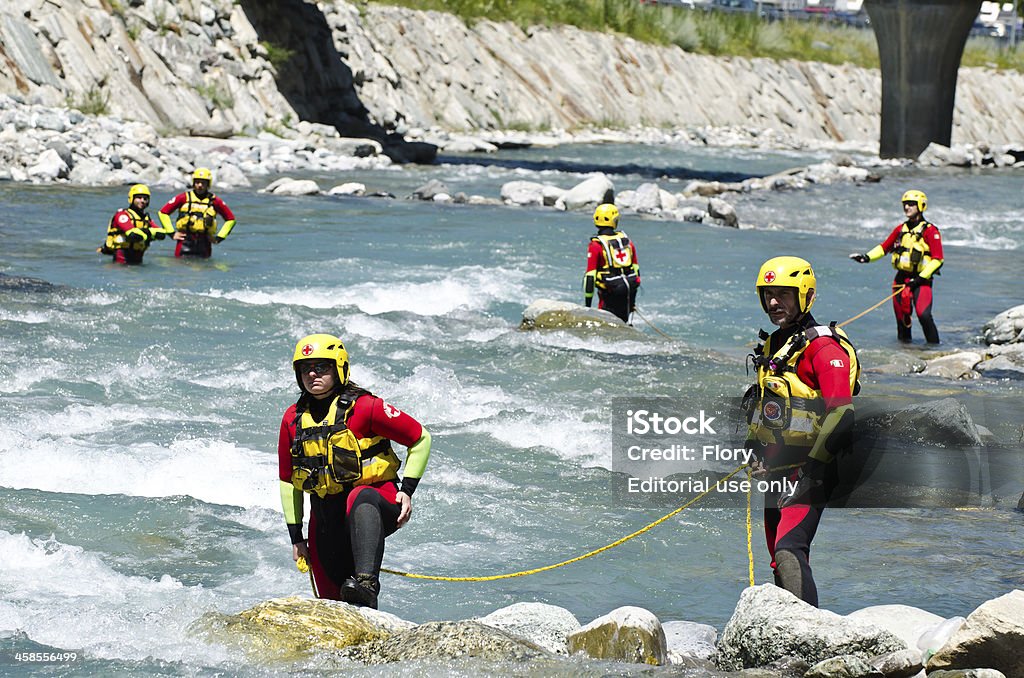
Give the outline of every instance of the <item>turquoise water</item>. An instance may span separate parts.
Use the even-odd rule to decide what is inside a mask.
[[[93,253],[124,190],[0,185],[0,273],[45,279],[52,289],[0,290],[0,644],[3,673],[33,672],[10,658],[13,649],[69,649],[84,657],[69,670],[84,675],[214,675],[277,670],[253,665],[238,650],[200,639],[188,626],[207,611],[234,613],[271,597],[308,594],[308,580],[295,571],[277,499],[276,440],[281,413],[297,396],[289,361],[295,341],[306,333],[332,330],[346,339],[354,379],[420,419],[434,435],[435,448],[408,527],[389,539],[385,566],[428,574],[485,575],[543,566],[595,549],[662,516],[663,509],[624,505],[611,491],[611,399],[628,395],[680,396],[695,404],[741,393],[747,382],[742,362],[759,327],[767,325],[752,289],[756,270],[767,257],[787,253],[809,257],[819,274],[818,320],[845,320],[885,296],[892,272],[887,265],[857,266],[845,257],[879,242],[899,218],[899,195],[910,186],[925,189],[948,250],[934,311],[946,348],[973,347],[984,321],[1019,302],[1024,223],[1018,207],[1022,173],[902,170],[889,170],[881,182],[733,198],[742,220],[760,227],[742,231],[630,217],[621,224],[637,242],[644,283],[638,307],[671,341],[637,321],[637,336],[518,332],[522,309],[538,297],[577,301],[590,227],[588,216],[541,209],[459,206],[374,198],[274,197],[243,189],[223,192],[240,224],[209,262],[178,262],[166,242],[153,245],[142,267],[116,267]],[[748,577],[743,512],[697,506],[639,538],[591,559],[546,573],[488,583],[436,583],[385,576],[381,608],[414,621],[476,617],[519,600],[566,606],[584,623],[622,604],[647,607],[663,620],[686,619],[724,626]],[[985,600],[1023,586],[1021,512],[1001,507],[983,511],[835,510],[826,514],[812,553],[823,606],[842,614],[874,604],[904,603],[946,616],[965,615]],[[620,191],[663,175],[662,186],[680,189],[686,172],[766,173],[822,159],[808,155],[705,149],[590,146],[508,153],[443,164],[318,178],[323,186],[354,180],[401,197],[430,178],[443,179],[452,190],[497,197],[501,183],[520,177],[571,187],[588,168],[612,168]],[[1023,420],[984,415],[986,401],[1020,398],[1020,382],[959,382],[868,373],[863,380],[870,395],[966,398],[996,435],[1010,441]],[[897,350],[891,311],[884,306],[849,327],[867,365]],[[771,580],[763,543],[755,523],[756,580]]]

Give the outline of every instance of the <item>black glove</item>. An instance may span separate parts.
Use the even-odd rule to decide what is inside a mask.
[[[918,288],[922,283],[922,279],[916,276],[912,276],[907,278],[904,282],[904,284],[912,289]]]
[[[870,260],[867,254],[859,253],[854,253],[849,255],[849,258],[859,263],[869,263]]]
[[[798,471],[795,485],[790,493],[781,495],[778,502],[778,508],[782,509],[794,504],[812,504],[812,493],[823,485],[824,474],[826,465],[814,459],[808,459]]]

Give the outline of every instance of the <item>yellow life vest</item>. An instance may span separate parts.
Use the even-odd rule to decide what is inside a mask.
[[[297,489],[323,497],[329,494],[337,494],[356,486],[397,479],[400,462],[386,437],[357,438],[346,424],[353,410],[355,402],[336,396],[322,422],[315,422],[308,410],[296,409],[295,436],[291,448],[292,470],[291,482]]]
[[[845,332],[834,324],[827,326],[816,326],[798,331],[777,349],[771,346],[770,337],[764,346],[755,350],[755,363],[757,367],[757,383],[751,422],[759,441],[766,444],[782,444],[790,447],[811,448],[817,438],[826,411],[821,393],[804,383],[797,375],[797,365],[807,347],[815,339],[822,336],[834,338],[849,356],[851,394],[856,395],[860,390],[859,378],[860,367],[856,351]]]
[[[899,241],[891,253],[892,265],[896,270],[911,273],[919,273],[930,254],[930,247],[923,235],[924,230],[932,224],[923,220],[911,229],[906,222],[902,224]]]
[[[109,224],[104,244],[100,251],[104,253],[110,253],[116,250],[130,250],[145,251],[149,246],[148,240],[136,241],[130,241],[127,237],[127,232],[115,225],[115,221],[120,213],[127,214],[132,222],[132,228],[149,229],[150,223],[149,216],[137,214],[131,207],[116,213]]]
[[[605,266],[596,270],[595,286],[604,290],[608,278],[618,275],[635,275],[638,268],[633,259],[633,252],[629,238],[624,232],[616,231],[612,234],[599,234],[592,237],[592,241],[599,242],[604,252]]]
[[[213,237],[216,232],[216,219],[217,213],[213,204],[214,194],[208,193],[205,198],[199,198],[191,189],[187,194],[187,202],[179,208],[178,217],[174,228],[179,232],[201,234]]]

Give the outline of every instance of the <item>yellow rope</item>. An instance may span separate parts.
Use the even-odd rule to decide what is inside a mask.
[[[522,571],[497,575],[453,577],[412,573],[382,567],[380,571],[403,577],[436,581],[469,582],[491,581],[530,575],[554,569],[584,560],[620,545],[650,530],[673,517],[694,504],[711,492],[710,488],[675,510],[642,528],[607,545],[570,559],[549,565]],[[752,527],[751,490],[748,486],[746,501],[746,529],[748,564],[748,579],[751,586],[755,584],[754,563],[752,548]],[[840,327],[851,323],[896,296],[906,285],[899,285],[893,293],[859,314],[839,324]],[[674,338],[661,330],[643,315],[638,309],[634,308],[634,312],[658,333],[669,339]],[[729,479],[744,468],[748,468],[748,481],[752,478],[749,468],[743,465],[732,471],[718,482]]]
[[[751,508],[752,482],[752,471],[749,467],[747,468],[748,488],[746,494],[746,538],[748,561],[749,584],[751,587],[755,585],[754,566],[754,562],[752,550],[752,513]]]
[[[838,324],[840,328],[856,320],[877,308],[897,295],[907,286],[903,284],[894,287],[894,292],[869,308],[843,322]]]
[[[550,570],[581,561],[620,545],[650,530],[678,514],[710,493],[715,487],[711,486],[705,491],[701,493],[683,505],[655,521],[640,529],[607,545],[570,559],[557,563],[541,567],[512,573],[484,576],[451,577],[410,573],[381,567],[382,572],[411,578],[441,581],[453,581],[468,582],[491,581],[529,575]],[[744,469],[747,465],[741,465],[719,480],[718,483],[727,480]]]
[[[659,334],[670,340],[675,340],[674,338],[661,330],[656,326],[645,316],[640,312],[638,308],[634,307],[633,312],[639,316],[653,329]]]

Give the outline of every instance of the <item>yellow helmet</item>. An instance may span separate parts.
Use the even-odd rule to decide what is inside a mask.
[[[134,198],[139,195],[144,195],[151,198],[151,192],[147,185],[141,184],[136,184],[131,186],[128,193],[128,199],[129,205],[132,205]]]
[[[301,338],[296,345],[293,355],[293,366],[300,389],[304,390],[301,375],[298,368],[299,361],[314,359],[326,359],[335,362],[339,387],[347,384],[349,376],[349,361],[347,352],[341,340],[333,335],[323,334],[314,334]]]
[[[797,289],[797,298],[801,314],[808,312],[814,303],[814,295],[808,294],[816,289],[816,278],[809,262],[801,258],[793,256],[779,256],[768,260],[761,266],[756,283],[757,290],[763,310],[767,313],[768,309],[763,288],[771,286],[778,287],[791,287]]]
[[[192,177],[193,181],[198,180],[204,180],[208,181],[212,183],[212,173],[210,169],[202,167],[196,169],[193,173]]]
[[[919,211],[923,213],[927,208],[927,197],[925,193],[919,190],[908,190],[903,195],[901,199],[901,203],[908,202],[916,202]]]
[[[595,210],[593,217],[594,225],[598,227],[606,227],[615,228],[619,222],[620,214],[619,210],[614,204],[608,203],[601,203]]]

